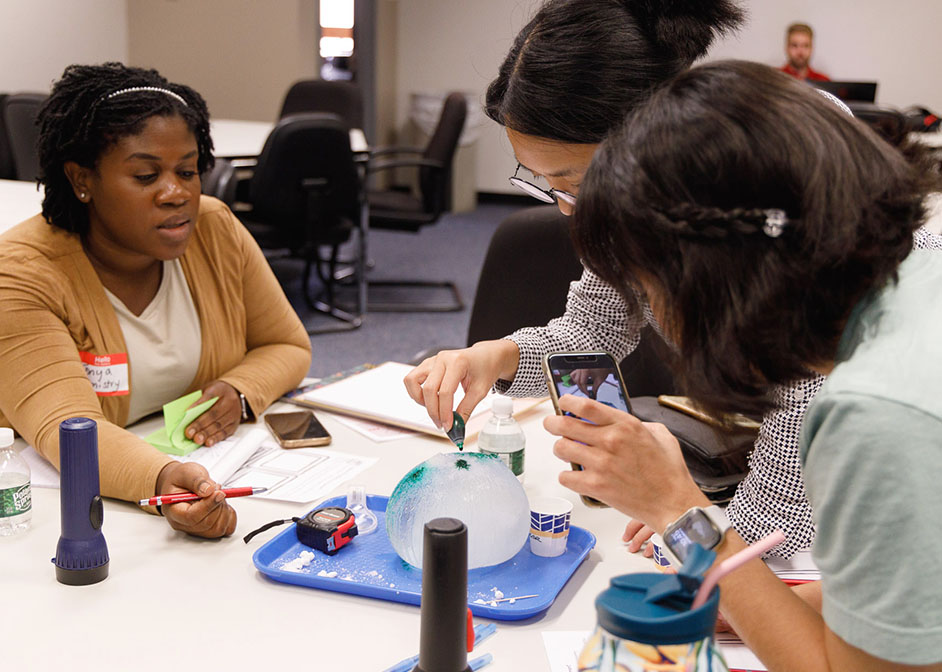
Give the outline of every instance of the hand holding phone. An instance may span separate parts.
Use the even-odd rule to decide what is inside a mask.
[[[284,448],[312,447],[328,445],[331,441],[331,437],[312,411],[296,411],[298,412],[271,413],[264,416],[266,425],[280,445]]]
[[[566,414],[559,409],[559,398],[566,394],[588,398],[631,414],[630,402],[619,369],[612,356],[603,352],[565,352],[547,354],[542,362],[551,399],[558,416]],[[587,506],[602,507],[607,505],[594,498],[582,495],[582,500]],[[576,463],[571,463],[573,470],[582,470],[582,466]]]

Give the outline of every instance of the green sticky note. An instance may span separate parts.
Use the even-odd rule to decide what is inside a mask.
[[[145,440],[163,452],[171,454],[172,447],[169,436],[167,435],[166,428],[160,428],[160,429],[147,436]]]
[[[185,437],[184,432],[188,425],[217,401],[219,397],[214,397],[192,408],[187,408],[203,395],[201,391],[196,391],[163,405],[165,427],[154,432],[144,439],[160,450],[168,454],[181,456],[186,455],[200,447],[200,445]]]

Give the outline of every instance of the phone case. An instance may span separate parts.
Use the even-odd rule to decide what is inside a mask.
[[[286,439],[274,429],[269,421],[269,416],[265,416],[265,422],[269,431],[281,447],[287,449],[309,447],[322,447],[330,444],[332,439],[329,433],[324,428],[325,436],[296,439]],[[314,412],[311,412],[312,417]]]

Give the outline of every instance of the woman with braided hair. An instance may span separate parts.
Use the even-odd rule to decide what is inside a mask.
[[[518,163],[512,182],[540,200],[556,203],[566,215],[572,211],[586,169],[600,142],[660,85],[683,70],[705,53],[715,37],[740,25],[742,13],[730,0],[548,0],[520,32],[486,95],[485,112],[504,127]],[[466,418],[492,387],[511,396],[545,396],[547,392],[540,362],[547,352],[607,350],[619,361],[636,348],[645,324],[661,332],[644,298],[630,301],[588,269],[570,288],[565,314],[542,327],[523,328],[502,339],[476,343],[470,348],[442,352],[418,365],[404,380],[411,398],[426,407],[431,419],[446,429],[451,426],[455,392],[460,384],[466,393],[456,411]],[[765,413],[750,459],[750,469],[726,510],[730,523],[751,543],[775,529],[785,529],[788,539],[771,551],[786,558],[811,545],[814,535],[812,513],[803,489],[798,456],[798,427],[807,406],[825,379],[811,373],[776,390],[777,403]],[[639,550],[652,531],[632,520],[624,533],[630,551]],[[915,246],[942,248],[942,240],[924,231],[917,232]]]
[[[762,412],[774,404],[773,389],[817,371],[828,378],[803,417],[799,447],[805,485],[818,528],[812,554],[822,576],[818,611],[794,595],[761,563],[750,563],[721,582],[721,611],[769,670],[942,670],[942,571],[925,559],[942,555],[942,491],[936,482],[942,470],[942,402],[938,394],[942,357],[937,338],[942,325],[942,255],[913,248],[913,236],[925,217],[924,197],[939,186],[939,177],[914,156],[907,158],[803,84],[763,64],[729,61],[700,66],[677,77],[635,112],[621,128],[602,143],[584,179],[573,223],[577,248],[586,266],[632,301],[641,285],[659,323],[677,347],[680,375],[696,401],[718,413],[744,409]],[[585,472],[563,472],[560,482],[580,493],[600,498],[655,530],[684,547],[674,530],[697,531],[686,527],[709,503],[686,472],[677,440],[663,430],[587,399],[561,398],[560,407],[595,424],[566,417],[548,417],[543,425],[559,438],[553,449],[558,458],[585,464]],[[711,540],[719,562],[745,547],[745,540],[734,529]]]
[[[231,435],[242,420],[248,420],[302,380],[310,365],[310,340],[254,240],[223,203],[200,195],[200,177],[213,163],[207,104],[192,88],[169,82],[155,71],[109,63],[98,66],[68,66],[39,113],[39,154],[44,195],[42,213],[7,231],[0,239],[0,363],[6,382],[0,389],[0,425],[9,424],[53,464],[58,464],[58,425],[67,417],[84,416],[97,420],[102,495],[135,502],[162,493],[189,491],[202,495],[199,501],[162,507],[170,526],[198,536],[216,537],[233,533],[237,515],[201,465],[178,462],[123,428],[189,391],[202,390],[202,401],[217,397],[215,404],[186,427],[185,434],[199,444],[212,445]]]

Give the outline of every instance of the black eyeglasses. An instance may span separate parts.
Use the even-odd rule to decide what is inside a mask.
[[[568,192],[551,188],[549,189],[544,189],[524,179],[516,176],[522,166],[518,162],[514,175],[509,178],[510,183],[519,188],[531,196],[545,203],[556,203],[560,200],[570,206],[575,206],[576,200],[576,196]]]

